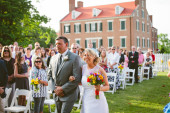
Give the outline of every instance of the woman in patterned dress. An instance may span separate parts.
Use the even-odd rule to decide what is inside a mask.
[[[118,53],[116,52],[116,48],[114,47],[112,47],[111,51],[112,49],[112,54],[111,52],[110,56],[108,60],[109,72],[112,73],[117,73],[116,80],[116,89],[119,89],[120,87],[121,82],[119,80],[120,73],[118,67],[118,65],[120,57]],[[108,77],[108,81],[111,82],[115,81],[114,80],[114,77]],[[110,85],[110,89],[114,88],[113,87],[113,85]]]
[[[33,93],[32,95],[34,99],[34,113],[43,113],[43,110],[45,98],[47,95],[47,90],[48,82],[46,73],[44,64],[43,60],[39,57],[38,56],[35,60],[33,69],[31,73],[31,78],[34,79],[39,78],[39,84],[38,86],[39,90],[37,91],[36,92],[33,86],[32,87]]]

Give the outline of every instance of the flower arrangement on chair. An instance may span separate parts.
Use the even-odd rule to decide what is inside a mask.
[[[39,77],[35,79],[32,79],[31,81],[31,85],[35,86],[34,87],[34,91],[37,92],[39,91],[39,87],[38,87],[40,79],[40,77]]]

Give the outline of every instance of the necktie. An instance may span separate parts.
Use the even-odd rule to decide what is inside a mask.
[[[60,65],[62,62],[62,54],[60,57]]]

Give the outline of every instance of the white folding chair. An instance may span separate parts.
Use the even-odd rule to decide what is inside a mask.
[[[125,81],[128,80],[132,79],[132,83],[127,83],[126,81],[126,85],[134,85],[134,80],[135,82],[134,78],[135,79],[134,77],[135,73],[135,69],[126,69],[125,74]],[[132,73],[132,77],[131,74],[130,73]]]
[[[14,97],[10,106],[10,107],[5,108],[3,109],[9,113],[10,112],[22,112],[27,113],[28,110],[29,112],[30,113],[31,113],[30,108],[30,101],[32,96],[32,92],[28,90],[20,89],[22,90],[16,89],[14,96]],[[17,104],[19,103],[16,103],[17,99],[17,97],[21,96],[19,95],[23,95],[27,97],[28,97],[27,103],[26,106],[21,106]],[[15,107],[14,105],[15,102]]]
[[[5,99],[4,103],[5,101],[5,107],[8,107],[8,100],[12,90],[12,88],[5,88],[5,91],[7,95],[6,95]]]
[[[143,80],[149,80],[150,67],[143,67]],[[144,77],[144,75],[146,76],[148,77]],[[146,72],[144,71],[147,70]]]
[[[122,85],[123,86],[119,88],[125,89],[126,88],[125,75],[126,69],[124,69],[123,68],[122,73],[119,77],[119,81],[120,81]]]
[[[53,94],[51,90],[48,90],[47,98],[46,99],[45,98],[44,105],[48,105],[49,111],[51,113],[51,105],[54,105],[55,103],[55,102],[54,98],[55,94]],[[51,100],[50,96],[52,93],[53,98]]]
[[[83,87],[79,85],[80,93],[80,97],[79,102],[74,104],[74,107],[77,107],[77,109],[80,109],[81,105],[84,92],[84,88]]]
[[[113,85],[113,89],[105,92],[111,92],[113,95],[115,91],[116,93],[116,79],[117,73],[107,73],[107,77],[114,77],[114,81],[113,82],[109,82],[108,81],[109,85]]]
[[[140,68],[140,70],[138,66],[138,74],[139,80],[137,81],[141,83],[143,80],[143,67]]]

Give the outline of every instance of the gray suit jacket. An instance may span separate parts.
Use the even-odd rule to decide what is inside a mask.
[[[81,81],[82,74],[81,70],[81,64],[80,57],[77,55],[68,51],[69,52],[65,55],[69,57],[68,58],[67,60],[63,61],[59,67],[57,67],[58,60],[59,58],[59,54],[56,55],[52,57],[50,63],[49,67],[48,74],[49,79],[52,79],[53,88],[52,88],[54,91],[55,87],[56,86],[61,86],[63,89],[64,93],[64,97],[60,97],[56,96],[56,102],[59,98],[60,101],[75,101],[77,99],[78,95],[78,90],[79,92],[78,85]],[[71,82],[69,80],[70,75],[75,77],[75,80]],[[58,73],[57,71],[58,69]]]

